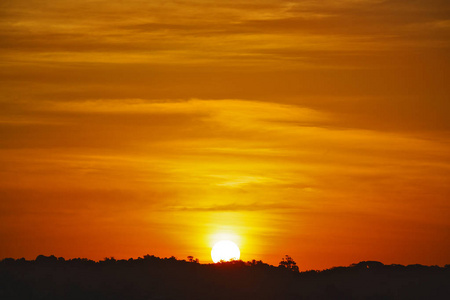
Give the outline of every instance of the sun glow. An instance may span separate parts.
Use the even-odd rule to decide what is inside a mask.
[[[240,257],[240,251],[238,247],[234,242],[227,240],[223,240],[218,242],[214,245],[214,246],[211,251],[211,257],[214,263],[220,262],[221,261],[225,261],[238,260]]]

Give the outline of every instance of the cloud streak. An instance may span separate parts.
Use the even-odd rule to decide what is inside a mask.
[[[220,205],[216,205],[205,207],[200,207],[178,206],[170,206],[165,209],[168,210],[180,211],[203,212],[231,212],[254,211],[265,211],[267,210],[272,212],[276,211],[280,211],[287,210],[291,212],[293,210],[297,210],[300,208],[295,206],[277,203],[267,204],[252,203],[248,204],[230,203],[231,204]]]

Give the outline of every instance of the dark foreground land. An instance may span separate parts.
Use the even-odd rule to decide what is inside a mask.
[[[218,264],[202,264],[169,258],[160,258],[148,255],[143,258],[126,260],[107,259],[97,262],[85,259],[66,260],[62,258],[39,256],[33,261],[6,259],[0,262],[0,299],[183,299],[354,299],[450,299],[450,265],[445,267],[414,265],[405,266],[397,265],[384,265],[378,262],[362,262],[346,267],[339,267],[321,271],[298,272],[281,267],[275,267],[256,261],[245,263],[241,261]]]

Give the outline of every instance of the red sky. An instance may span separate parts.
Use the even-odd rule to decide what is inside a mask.
[[[210,251],[215,240],[230,239],[239,244],[242,260],[260,259],[276,265],[286,253],[292,256],[302,270],[327,268],[372,259],[386,263],[442,265],[450,263],[450,134],[450,55],[450,3],[445,0],[411,1],[392,0],[298,1],[261,0],[251,1],[91,1],[5,0],[0,5],[0,257],[34,258],[39,254],[97,259],[106,257],[127,258],[152,254],[183,259],[190,255],[211,263]]]

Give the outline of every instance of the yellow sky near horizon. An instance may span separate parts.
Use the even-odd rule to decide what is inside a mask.
[[[108,256],[127,258],[150,254],[183,258],[192,255],[207,263],[213,242],[225,236],[239,244],[242,260],[258,259],[276,265],[286,253],[294,257],[301,270],[325,268],[373,259],[386,263],[448,264],[450,257],[449,187],[450,155],[449,137],[450,5],[445,1],[288,1],[260,0],[249,3],[222,1],[43,1],[17,0],[0,2],[0,245],[0,257],[35,257],[40,254],[98,259]]]

